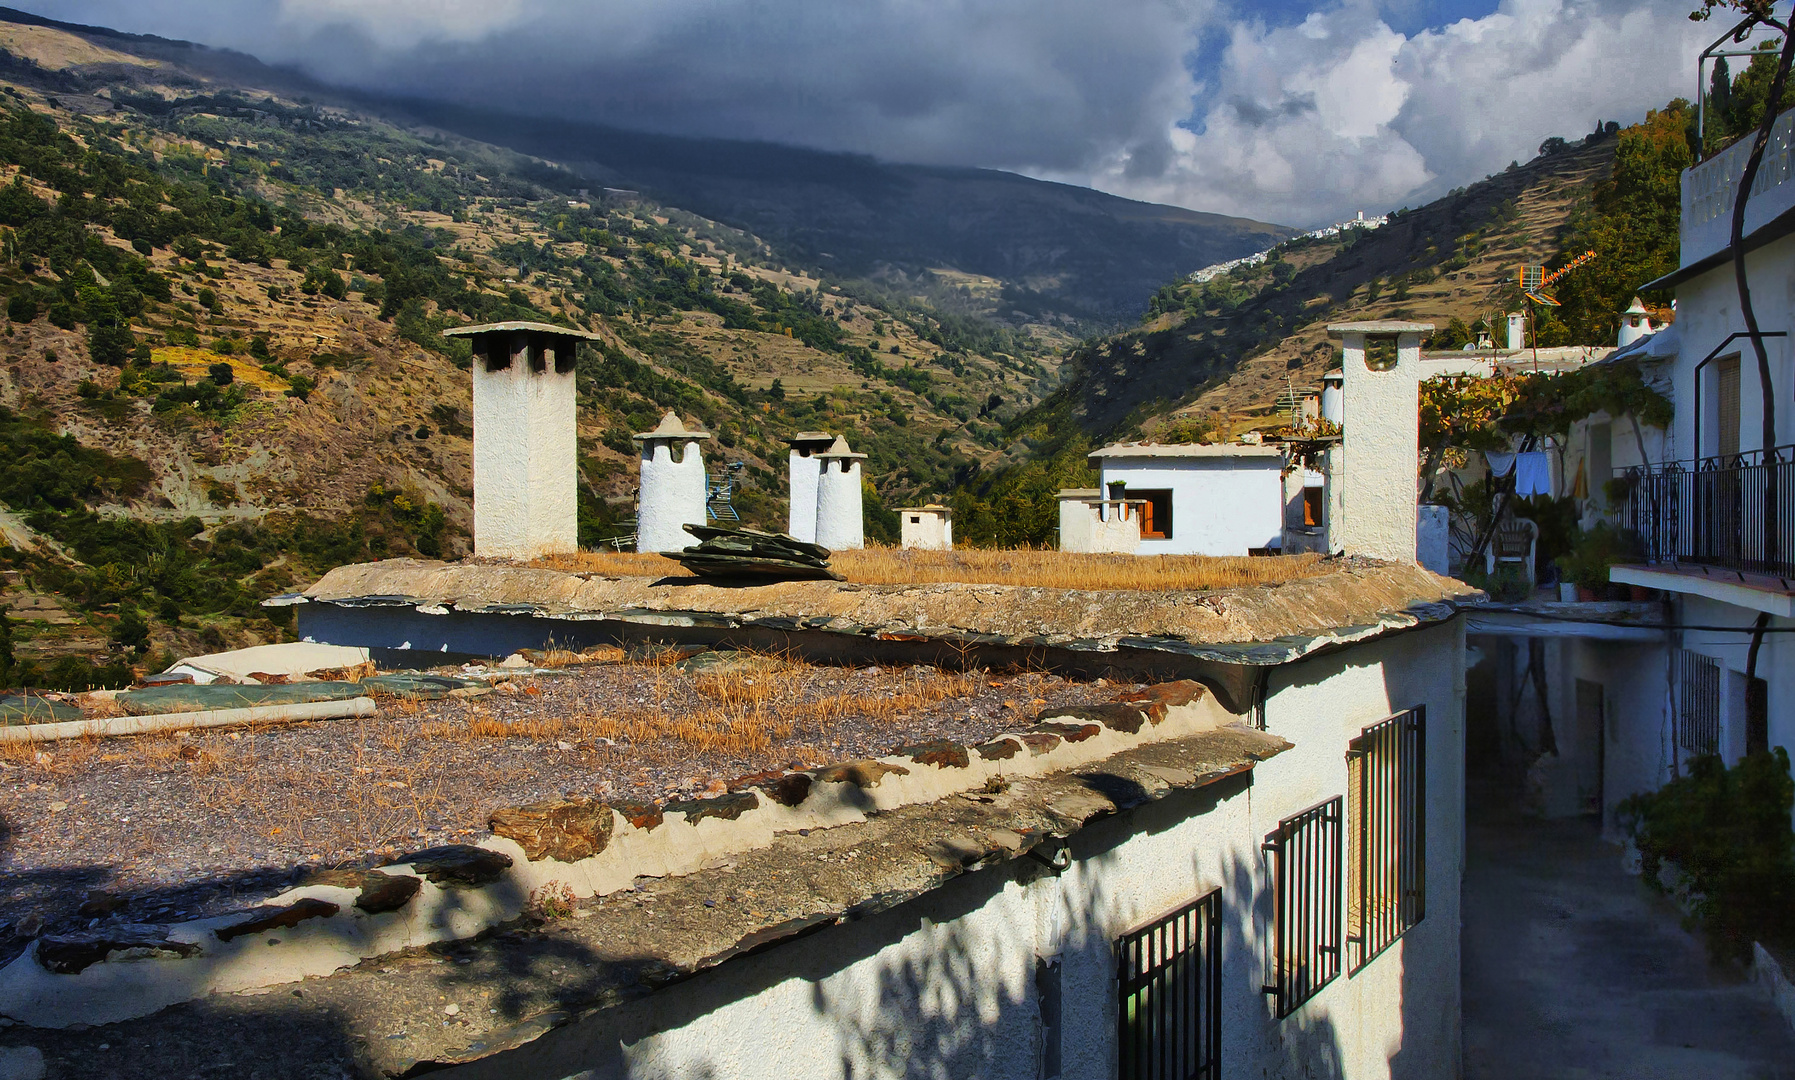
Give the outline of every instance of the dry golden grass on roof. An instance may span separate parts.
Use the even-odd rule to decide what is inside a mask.
[[[1158,591],[1208,590],[1278,583],[1323,575],[1330,569],[1321,556],[1312,554],[1267,557],[1147,556],[1072,553],[1059,551],[962,549],[950,552],[914,550],[878,546],[833,553],[830,566],[852,583],[888,585],[949,583],[1013,585],[1064,589]],[[655,554],[585,552],[541,559],[531,565],[565,571],[621,576],[688,576],[688,572],[669,559]]]

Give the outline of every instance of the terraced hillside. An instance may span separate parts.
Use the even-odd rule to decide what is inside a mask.
[[[1199,284],[1181,280],[1161,289],[1140,327],[1083,345],[1072,353],[1064,387],[1017,426],[1040,435],[1076,426],[1097,439],[1158,428],[1175,418],[1235,429],[1276,423],[1277,395],[1291,386],[1314,385],[1338,352],[1324,329],[1331,322],[1372,319],[1432,321],[1443,330],[1455,319],[1469,329],[1481,320],[1497,325],[1518,300],[1514,274],[1521,264],[1545,264],[1559,256],[1568,224],[1612,165],[1617,139],[1607,134],[1536,158],[1414,210],[1399,212],[1383,229],[1346,231],[1339,237],[1284,242],[1267,261]]]

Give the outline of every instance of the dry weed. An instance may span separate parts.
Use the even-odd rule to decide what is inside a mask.
[[[1150,556],[1089,554],[1042,550],[961,549],[949,552],[909,550],[873,545],[865,549],[833,553],[830,565],[850,582],[861,584],[904,585],[944,583],[1008,585],[1090,591],[1199,591],[1278,583],[1326,574],[1330,566],[1316,554],[1264,557]],[[584,552],[541,559],[531,565],[554,569],[621,577],[684,576],[687,572],[660,555],[604,552]]]

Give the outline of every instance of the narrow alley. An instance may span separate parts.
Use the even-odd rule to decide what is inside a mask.
[[[1464,889],[1463,970],[1466,1077],[1470,1080],[1765,1080],[1795,1077],[1795,1035],[1746,973],[1709,962],[1702,940],[1682,929],[1676,909],[1622,869],[1619,849],[1602,841],[1594,819],[1543,821],[1521,817],[1473,783],[1468,830],[1468,869]]]

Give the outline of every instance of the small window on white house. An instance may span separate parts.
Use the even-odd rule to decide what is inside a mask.
[[[1337,977],[1341,969],[1342,940],[1341,866],[1343,799],[1337,796],[1283,820],[1262,846],[1270,854],[1274,903],[1269,976],[1263,990],[1274,999],[1276,1016],[1285,1018]]]
[[[910,524],[920,524],[921,520],[919,516],[910,516]]]
[[[1741,380],[1739,355],[1719,359],[1716,364],[1717,454],[1724,458],[1734,457],[1740,452],[1740,438]]]
[[[1130,488],[1126,496],[1132,500],[1144,500],[1146,505],[1142,508],[1141,535],[1143,539],[1171,539],[1173,534],[1173,506],[1172,491],[1168,489],[1139,490]]]
[[[1219,889],[1122,937],[1118,943],[1118,1080],[1219,1080],[1221,1028],[1221,893]]]
[[[1349,939],[1357,945],[1355,971],[1363,967],[1425,917],[1425,707],[1416,707],[1364,729],[1348,748],[1348,815],[1351,825],[1347,892]]]
[[[1676,696],[1674,716],[1676,720],[1675,740],[1679,758],[1684,760],[1718,753],[1720,748],[1720,714],[1721,680],[1719,662],[1700,653],[1679,649],[1673,651],[1672,661],[1675,675],[1673,685]]]

